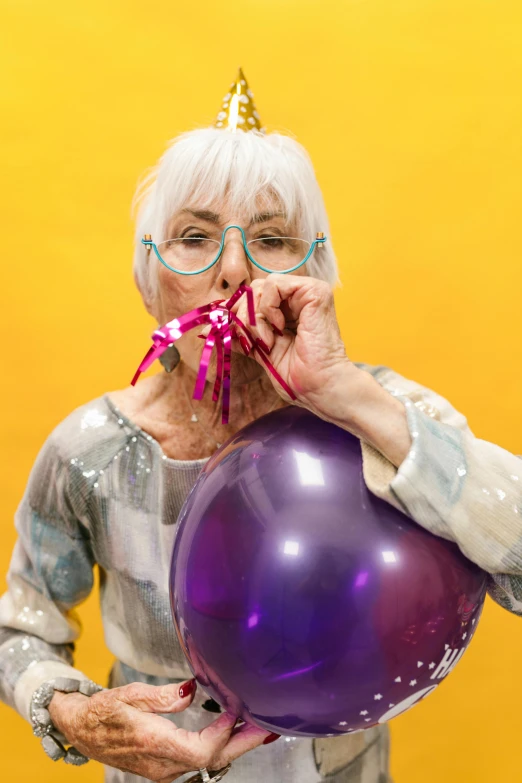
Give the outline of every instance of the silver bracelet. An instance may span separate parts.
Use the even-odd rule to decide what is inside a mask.
[[[65,745],[69,744],[67,740],[54,725],[48,708],[55,691],[67,693],[78,692],[89,697],[98,692],[105,689],[90,680],[80,680],[64,677],[60,677],[44,682],[33,694],[30,706],[30,716],[34,735],[42,739],[42,745],[45,752],[54,762],[63,758],[65,763],[77,766],[87,763],[90,759],[71,745],[67,750]]]

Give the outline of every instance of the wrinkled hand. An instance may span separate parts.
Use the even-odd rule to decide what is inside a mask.
[[[273,273],[262,279],[256,279],[250,284],[253,291],[257,324],[253,327],[249,325],[246,295],[231,308],[248,328],[253,336],[263,341],[270,351],[269,358],[271,363],[297,396],[297,404],[313,409],[326,388],[338,377],[340,369],[355,368],[348,358],[342,340],[335,312],[333,292],[329,284],[309,276],[286,275]],[[288,401],[289,397],[274,377],[268,373],[279,395]],[[255,351],[250,354],[266,369],[265,364]],[[242,350],[237,339],[233,341],[233,350]]]
[[[136,774],[158,783],[170,783],[185,773],[203,768],[220,769],[239,756],[263,743],[271,734],[247,723],[235,728],[236,718],[225,712],[200,732],[191,732],[181,728],[157,713],[179,713],[191,705],[196,688],[183,698],[180,693],[180,684],[153,686],[140,683],[132,684],[100,692],[89,698],[78,693],[67,694],[55,692],[49,708],[54,724],[74,747],[87,756],[107,765]]]

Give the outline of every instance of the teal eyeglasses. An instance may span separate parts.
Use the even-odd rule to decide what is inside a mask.
[[[230,225],[223,230],[221,241],[198,234],[165,240],[157,244],[152,241],[151,235],[146,234],[141,241],[148,249],[152,248],[160,262],[171,271],[184,275],[193,275],[203,273],[212,267],[219,259],[223,251],[227,231],[234,228],[241,232],[244,249],[248,258],[256,267],[268,273],[290,273],[304,265],[317,247],[321,247],[327,240],[323,233],[317,233],[315,240],[311,243],[304,239],[272,235],[247,241],[244,231],[240,226]]]

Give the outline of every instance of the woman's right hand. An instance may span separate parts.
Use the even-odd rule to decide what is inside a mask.
[[[191,705],[196,688],[195,679],[185,683],[158,686],[136,683],[99,692],[89,698],[78,693],[55,693],[48,709],[55,726],[77,750],[89,757],[107,765],[136,774],[158,783],[169,783],[185,773],[206,767],[210,770],[220,769],[239,756],[278,736],[246,723],[234,729],[237,719],[225,712],[201,731],[191,732],[177,726],[168,719],[161,717],[161,713],[179,713]]]

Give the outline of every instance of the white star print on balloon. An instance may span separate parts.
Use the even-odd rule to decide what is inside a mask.
[[[407,698],[396,705],[389,705],[389,710],[380,717],[378,721],[379,724],[383,724],[400,714],[406,711],[423,699],[438,686],[434,685],[416,692],[412,694]]]

